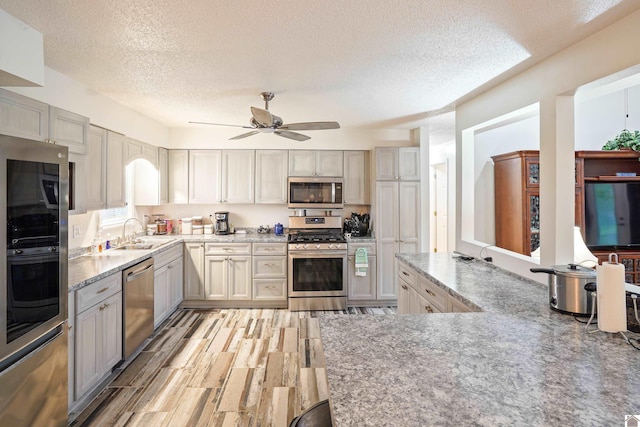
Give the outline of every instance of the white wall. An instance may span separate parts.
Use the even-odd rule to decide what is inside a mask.
[[[170,131],[168,127],[145,116],[119,103],[52,69],[45,67],[45,85],[41,87],[10,87],[6,89],[40,101],[90,118],[91,123],[126,135],[133,138],[158,146],[169,146]]]
[[[573,163],[575,117],[573,94],[582,86],[617,73],[622,77],[628,75],[626,71],[640,64],[640,50],[636,46],[640,36],[640,12],[636,12],[491,89],[458,106],[456,112],[457,206],[464,200],[473,200],[474,179],[475,175],[473,137],[467,130],[500,116],[538,102],[540,107],[541,203],[541,265],[561,264],[571,259],[573,250],[572,235],[573,217],[566,212],[574,212]],[[456,249],[477,256],[485,244],[475,240],[475,217],[473,209],[466,209],[461,206],[456,215]],[[530,258],[497,249],[489,252],[493,257],[496,264],[535,280],[544,280],[527,271],[534,264]],[[621,127],[618,122],[612,129]]]

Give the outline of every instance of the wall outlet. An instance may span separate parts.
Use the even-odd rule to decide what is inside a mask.
[[[74,225],[73,228],[73,238],[77,238],[80,237],[81,232],[80,231],[80,226],[78,225]]]

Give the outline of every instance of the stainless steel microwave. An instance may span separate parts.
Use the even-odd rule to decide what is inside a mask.
[[[343,194],[343,182],[342,178],[321,177],[288,177],[288,207],[294,209],[341,209],[344,207]]]

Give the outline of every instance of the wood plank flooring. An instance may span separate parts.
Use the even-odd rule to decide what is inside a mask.
[[[373,314],[394,314],[396,308],[353,308],[340,312],[290,312],[285,309],[264,309],[178,310],[158,331],[139,356],[118,374],[110,384],[70,425],[74,426],[233,426],[280,427],[287,426],[291,419],[317,402],[328,398],[328,391],[318,317],[324,315]]]

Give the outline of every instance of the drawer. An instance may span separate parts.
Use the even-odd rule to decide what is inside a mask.
[[[413,269],[402,263],[398,263],[398,277],[400,278],[409,284],[417,287],[418,279],[418,275]]]
[[[348,255],[355,255],[356,250],[359,248],[366,248],[369,256],[377,254],[375,252],[376,246],[375,242],[372,242],[368,243],[348,243]]]
[[[153,256],[154,260],[154,270],[157,270],[163,266],[183,256],[183,245],[181,244]]]
[[[253,300],[287,300],[287,279],[253,279]]]
[[[287,272],[287,257],[283,256],[255,256],[252,258],[253,262],[253,278],[286,278]]]
[[[268,255],[278,255],[287,256],[287,247],[286,243],[253,243],[253,255],[259,255],[257,256]]]
[[[80,314],[80,313],[122,290],[122,276],[121,271],[112,275],[102,279],[76,291],[76,314]]]
[[[428,302],[432,303],[437,312],[447,312],[447,292],[438,286],[434,284],[427,279],[423,277],[419,277],[417,289],[419,294],[420,295],[425,298]]]
[[[205,255],[251,255],[251,243],[205,243]]]

